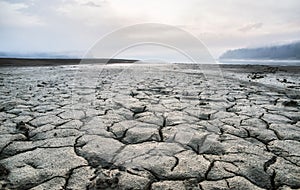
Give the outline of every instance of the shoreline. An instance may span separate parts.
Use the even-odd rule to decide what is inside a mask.
[[[56,66],[69,65],[92,64],[98,65],[103,64],[134,64],[140,60],[132,59],[110,59],[100,58],[95,59],[89,58],[91,59],[69,58],[0,58],[0,67],[19,67],[42,66]],[[242,62],[238,60],[230,60],[230,62],[226,61],[226,62],[218,62],[210,64],[185,63],[176,62],[174,63],[162,63],[165,64],[173,64],[177,65],[181,64],[186,65],[201,65],[208,66],[217,65],[222,68],[226,68],[255,67],[274,67],[295,68],[300,67],[300,64],[296,64],[300,62],[295,62],[295,60],[289,61],[294,64],[285,64],[290,62],[286,60],[282,62],[281,60],[275,61],[274,60],[270,61],[262,61],[258,60],[255,64],[253,60],[243,60]]]
[[[6,67],[35,66],[53,66],[70,65],[89,64],[93,63],[97,64],[114,63],[132,63],[137,61],[139,60],[127,59],[104,59],[106,58],[100,59],[90,59],[70,58],[72,59],[66,58],[16,58],[0,58],[0,67]]]

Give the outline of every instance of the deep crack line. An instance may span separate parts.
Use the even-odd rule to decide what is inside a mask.
[[[264,163],[264,171],[266,172],[269,167],[276,162],[277,158],[276,156],[273,156],[271,159]]]
[[[62,176],[54,176],[50,178],[45,180],[40,183],[34,184],[35,185],[28,188],[31,189],[38,187],[36,186],[38,186],[48,182],[56,178],[62,178],[66,180],[66,178]],[[24,188],[23,186],[22,189]]]
[[[271,176],[270,177],[271,184],[272,190],[276,190],[277,189],[275,181],[276,175],[276,173],[274,169],[273,172]]]
[[[73,145],[74,152],[76,155],[82,158],[87,161],[88,164],[89,162],[89,161],[81,155],[80,154],[77,149],[77,147],[82,147],[87,144],[85,142],[84,144],[79,146],[78,143],[79,139],[83,137],[85,135],[82,135],[78,137],[75,139],[74,147]]]
[[[174,165],[171,169],[172,173],[173,172],[175,168],[176,168],[179,163],[179,158],[175,156],[173,156],[175,159],[176,160]]]
[[[164,140],[162,129],[164,127],[159,127],[158,131],[159,133],[160,138],[160,142],[163,142]]]
[[[263,118],[261,118],[265,115],[263,114],[258,118],[266,124],[266,128],[269,130],[273,131],[276,136],[279,140],[283,140],[283,139],[280,135],[276,130],[270,128],[270,124],[265,120]]]
[[[78,166],[69,170],[66,175],[65,179],[65,183],[63,187],[63,189],[67,189],[66,190],[68,189],[69,181],[71,178],[74,172],[74,170],[84,167],[86,167],[89,165],[82,165]]]
[[[160,138],[160,142],[163,142],[164,140],[164,138],[162,130],[165,126],[166,128],[166,117],[163,116],[163,122],[161,126],[160,126],[158,130]]]
[[[215,162],[215,160],[213,160],[210,164],[204,176],[205,179],[208,180],[208,175],[210,171],[211,171],[214,166]]]

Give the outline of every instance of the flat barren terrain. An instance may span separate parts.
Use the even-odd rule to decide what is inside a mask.
[[[300,67],[280,67],[224,65],[148,64],[110,64],[106,65],[80,65],[32,67],[0,67],[0,189],[154,189],[201,189],[205,190],[220,189],[285,189],[300,188],[300,83]]]

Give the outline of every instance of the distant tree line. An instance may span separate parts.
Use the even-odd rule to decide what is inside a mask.
[[[220,55],[220,59],[281,59],[281,60],[285,59],[300,60],[300,41],[295,43],[288,44],[284,45],[274,46],[255,48],[245,48],[233,50],[230,50],[226,52],[221,56]]]

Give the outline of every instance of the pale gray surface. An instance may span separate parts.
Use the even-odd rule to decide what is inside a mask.
[[[298,83],[293,83],[293,88],[275,83],[264,85],[262,79],[249,79],[247,71],[239,72],[239,68],[231,69],[222,69],[222,76],[218,75],[218,67],[205,67],[203,71],[201,66],[193,65],[119,65],[84,65],[74,66],[1,68],[0,75],[0,189],[169,189],[281,189],[300,188],[300,145],[299,98]],[[282,79],[286,74],[295,81],[300,81],[299,73],[277,71],[265,72],[266,77]]]

